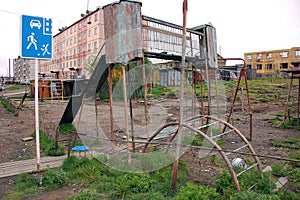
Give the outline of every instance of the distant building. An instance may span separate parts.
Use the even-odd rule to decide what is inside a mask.
[[[14,71],[14,74],[15,82],[23,84],[24,83],[28,83],[32,80],[34,80],[35,60],[33,59],[28,59],[19,57],[13,60]]]
[[[295,48],[287,49],[274,50],[266,51],[252,52],[244,53],[244,58],[246,62],[248,68],[256,70],[256,73],[257,77],[271,77],[279,75],[280,71],[290,69],[296,67],[300,67],[300,47],[293,47]]]

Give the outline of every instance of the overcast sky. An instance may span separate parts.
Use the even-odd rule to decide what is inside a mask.
[[[243,57],[244,52],[270,50],[295,47],[300,47],[300,0],[188,0],[187,27],[192,27],[210,22],[215,26],[217,31],[218,49],[223,57]],[[8,59],[16,58],[20,53],[20,15],[27,15],[52,18],[53,22],[53,31],[55,35],[58,31],[59,27],[71,25],[80,18],[80,14],[85,12],[87,8],[92,11],[98,6],[102,6],[115,1],[113,0],[11,0],[7,1],[1,0],[0,3],[0,75],[8,75]],[[182,25],[182,4],[183,0],[142,0],[142,14],[176,24]]]

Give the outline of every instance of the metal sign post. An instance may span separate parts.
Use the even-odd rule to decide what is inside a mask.
[[[21,58],[34,58],[35,60],[35,120],[36,145],[37,165],[37,171],[40,172],[41,165],[40,158],[40,151],[39,130],[39,112],[38,93],[39,93],[38,89],[38,85],[39,59],[52,59],[52,20],[48,18],[37,17],[33,16],[21,15]]]

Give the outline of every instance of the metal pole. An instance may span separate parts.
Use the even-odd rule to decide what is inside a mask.
[[[113,112],[113,91],[112,86],[113,88],[112,79],[112,67],[110,64],[108,67],[108,76],[109,92],[109,97],[110,113],[110,125],[111,131],[112,147],[112,152],[113,156],[115,153],[115,149],[114,144],[115,146],[114,139],[115,141],[114,129]]]
[[[130,149],[129,134],[128,117],[128,111],[127,98],[126,81],[126,75],[125,66],[122,64],[123,83],[123,89],[124,101],[125,121],[126,138],[127,144],[127,149],[128,163],[131,163]]]
[[[135,146],[134,139],[135,141],[134,132],[133,117],[132,101],[131,93],[132,83],[130,71],[130,68],[128,64],[127,67],[128,72],[129,86],[129,95],[130,93],[129,101],[130,111],[130,115],[131,131],[131,138],[133,142],[132,145],[133,152],[135,152]]]
[[[183,124],[183,113],[184,89],[184,83],[185,63],[186,43],[186,28],[187,8],[187,0],[184,0],[183,3],[183,26],[182,45],[182,55],[181,70],[180,89],[180,117],[178,129],[178,136],[176,146],[174,162],[172,174],[172,181],[171,190],[175,191],[176,189],[176,180],[177,176],[179,159],[180,153],[180,146],[182,138],[180,131]]]
[[[36,147],[37,165],[37,171],[40,172],[40,149],[39,132],[39,111],[38,94],[38,68],[39,66],[38,59],[35,59],[35,124],[36,142]]]
[[[147,89],[146,76],[145,61],[144,55],[143,54],[142,61],[142,74],[143,78],[144,92],[144,106],[145,118],[146,130],[145,130],[147,134],[147,138],[149,137],[148,132],[148,113],[147,100],[148,102],[147,97]]]

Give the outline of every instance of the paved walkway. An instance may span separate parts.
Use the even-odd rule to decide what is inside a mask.
[[[37,166],[36,159],[29,159],[31,160],[26,160],[16,161],[12,162],[0,163],[0,178],[2,178],[17,175],[19,174],[28,172],[28,173],[37,171]],[[66,154],[65,156],[53,157],[42,157],[41,160],[41,170],[44,170],[48,168],[55,168],[61,166],[63,161],[67,158]]]

